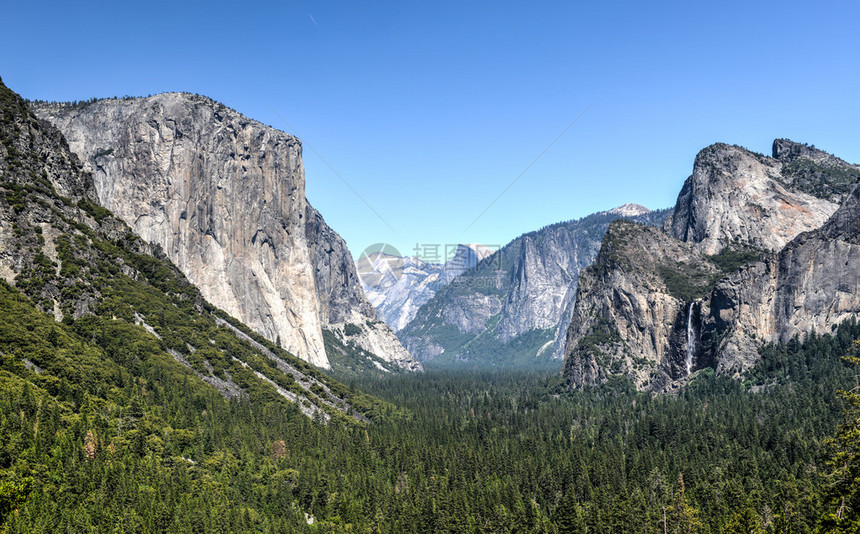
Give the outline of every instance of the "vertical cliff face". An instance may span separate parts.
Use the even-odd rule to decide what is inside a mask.
[[[835,191],[821,198],[805,191],[783,159],[769,158],[736,146],[716,144],[702,150],[696,157],[692,174],[685,183],[678,197],[671,222],[667,224],[668,233],[677,239],[696,244],[704,253],[715,254],[731,243],[742,243],[760,249],[775,252],[800,233],[817,228],[837,209],[840,194]],[[785,157],[788,151],[786,141],[774,150]],[[813,165],[813,161],[800,154],[796,156]]]
[[[654,224],[662,224],[667,211],[652,212],[640,206],[627,205],[615,210],[593,214],[578,220],[555,224],[519,237],[469,271],[456,278],[419,309],[414,320],[398,333],[411,352],[421,359],[441,358],[448,363],[454,362],[498,365],[529,364],[562,357],[565,337],[572,313],[577,281],[581,270],[591,263],[597,255],[602,236],[610,222],[623,216]]]
[[[860,188],[855,188],[840,208],[821,228],[798,236],[769,261],[756,263],[733,274],[718,283],[710,299],[710,310],[702,327],[726,334],[719,348],[718,371],[734,373],[745,369],[754,363],[758,342],[786,342],[794,336],[808,333],[829,334],[838,323],[860,316]]]
[[[758,361],[758,349],[763,342],[783,342],[811,331],[825,333],[845,319],[860,315],[860,301],[855,296],[860,288],[860,260],[856,246],[860,213],[855,185],[860,177],[860,168],[808,146],[777,139],[771,159],[739,148],[721,144],[706,148],[697,157],[693,175],[685,182],[671,219],[664,225],[665,233],[618,226],[606,234],[597,263],[582,275],[565,348],[565,368],[573,387],[594,384],[612,375],[627,375],[641,388],[664,390],[675,387],[693,371],[706,366],[735,376]]]
[[[320,309],[320,317],[323,328],[328,330],[342,340],[348,339],[361,348],[400,368],[411,370],[421,370],[421,365],[412,358],[399,341],[391,328],[384,322],[378,319],[376,311],[366,297],[352,257],[344,240],[326,224],[321,215],[308,204],[306,218],[306,234]]]
[[[611,375],[625,375],[641,388],[666,389],[672,382],[687,376],[687,320],[691,310],[688,303],[704,296],[710,283],[720,273],[719,268],[695,247],[669,237],[658,229],[624,221],[615,221],[608,228],[596,262],[580,274],[576,304],[567,334],[564,365],[565,372],[575,387],[602,382]],[[702,361],[693,360],[692,369],[701,366]],[[692,313],[700,313],[698,306],[693,306]]]
[[[306,202],[300,140],[263,125],[205,97],[181,93],[169,93],[146,98],[98,101],[81,107],[48,104],[33,106],[39,116],[57,125],[92,174],[100,203],[124,219],[143,239],[161,246],[167,255],[200,290],[207,299],[293,353],[320,367],[329,367],[321,329],[345,314],[373,317],[368,303],[355,293],[356,280],[343,242]]]
[[[499,338],[504,344],[527,332],[535,330],[554,330],[559,323],[564,307],[565,298],[577,281],[577,275],[594,257],[597,243],[581,239],[577,232],[570,232],[562,226],[546,230],[542,236],[523,236],[519,249],[519,253],[510,274],[510,290],[503,300],[497,330]]]
[[[137,237],[125,223],[97,203],[97,192],[92,178],[56,127],[35,117],[26,102],[0,82],[0,277],[1,307],[5,313],[15,308],[15,318],[2,324],[2,351],[41,375],[40,384],[53,388],[63,382],[65,391],[76,391],[93,399],[118,384],[144,383],[156,391],[180,388],[189,392],[189,403],[210,386],[228,399],[244,399],[272,407],[296,405],[299,411],[315,421],[367,421],[361,406],[353,406],[341,395],[348,389],[250,331],[246,326],[213,307],[156,246]],[[18,368],[7,359],[4,381]],[[58,324],[46,319],[41,312],[51,313]],[[118,400],[112,393],[110,403]]]

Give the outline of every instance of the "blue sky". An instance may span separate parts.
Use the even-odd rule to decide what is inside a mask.
[[[315,2],[8,3],[4,6],[0,74],[7,85],[29,99],[63,100],[180,90],[206,94],[253,118],[303,138],[308,198],[357,255],[367,245],[387,241],[406,254],[420,244],[470,242],[502,244],[524,232],[631,201],[653,209],[671,206],[698,150],[720,140],[769,154],[772,140],[778,136],[811,143],[853,162],[860,162],[860,47],[856,31],[860,10],[855,3],[745,2],[536,2]],[[580,113],[582,117],[552,144]],[[367,200],[369,208],[340,178]]]

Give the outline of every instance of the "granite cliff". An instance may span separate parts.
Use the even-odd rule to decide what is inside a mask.
[[[0,324],[5,379],[17,373],[28,377],[56,398],[75,398],[104,407],[124,397],[122,391],[151,390],[155,397],[169,388],[189,395],[189,409],[206,411],[192,401],[212,394],[297,412],[322,423],[334,420],[367,422],[366,409],[351,405],[354,401],[369,406],[354,392],[260,336],[207,301],[158,247],[137,237],[125,223],[99,204],[95,181],[56,127],[35,117],[26,102],[0,82],[0,298],[8,319]],[[136,427],[135,417],[124,416],[127,431]]]
[[[414,369],[419,367],[403,348],[389,328],[377,318],[360,287],[350,255],[344,243],[305,199],[301,144],[297,138],[247,118],[221,104],[201,96],[184,93],[167,93],[145,98],[100,100],[82,105],[33,104],[34,112],[60,129],[93,177],[99,203],[116,214],[146,241],[158,245],[210,302],[235,316],[272,341],[317,366],[330,367],[323,331],[341,332],[347,323],[363,332],[353,339],[385,364]]]
[[[564,369],[573,387],[598,383],[613,375],[630,377],[637,387],[663,391],[675,388],[696,370],[707,367],[735,375],[751,367],[758,358],[758,349],[763,342],[781,342],[812,331],[825,334],[842,321],[860,314],[860,303],[853,296],[860,271],[852,241],[859,168],[812,147],[781,139],[775,141],[771,158],[734,146],[716,144],[700,152],[663,232],[614,222],[603,243],[596,263],[581,276],[573,317],[567,332]]]
[[[821,228],[797,236],[776,255],[764,261],[751,264],[719,282],[710,296],[706,316],[702,316],[702,330],[722,337],[718,348],[717,371],[735,374],[752,365],[758,344],[762,342],[788,342],[793,336],[811,333],[828,334],[843,321],[860,318],[860,187],[856,187],[838,210]]]
[[[435,359],[438,363],[455,363],[481,365],[529,365],[561,357],[566,329],[570,321],[578,277],[581,270],[594,261],[604,232],[611,221],[626,216],[646,223],[662,224],[668,211],[652,212],[640,206],[626,205],[614,210],[593,214],[578,220],[555,224],[519,237],[441,289],[419,309],[414,319],[398,334],[411,353],[421,360]]]

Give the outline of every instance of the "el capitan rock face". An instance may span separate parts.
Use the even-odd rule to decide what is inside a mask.
[[[166,93],[147,98],[102,100],[78,107],[55,104],[33,104],[36,114],[58,126],[92,174],[100,203],[118,215],[144,239],[158,245],[211,302],[300,357],[320,367],[329,367],[322,329],[346,321],[360,321],[361,329],[378,319],[361,292],[345,243],[306,202],[300,140],[250,119],[208,98],[184,93]],[[377,355],[390,361],[411,362],[401,345],[395,353]],[[396,349],[399,345],[390,330],[375,329],[376,336],[389,337],[387,346]]]
[[[773,159],[722,143],[706,148],[697,156],[693,174],[684,184],[671,219],[666,222],[663,233],[616,223],[608,232],[596,264],[583,273],[565,348],[565,371],[573,387],[598,383],[615,374],[630,377],[639,388],[663,391],[677,387],[690,373],[705,366],[736,376],[759,360],[758,349],[763,342],[783,342],[808,332],[829,333],[839,322],[860,316],[860,258],[857,248],[859,208],[857,184],[860,168],[818,150],[786,140],[776,140]]]
[[[344,386],[250,331],[247,327],[211,305],[157,246],[138,238],[124,222],[97,204],[97,191],[92,177],[56,127],[34,116],[27,102],[0,82],[0,270],[3,305],[16,310],[12,320],[5,322],[2,342],[6,365],[4,380],[15,374],[15,359],[42,376],[40,384],[63,385],[61,391],[75,391],[87,398],[116,387],[119,378],[157,390],[179,388],[190,393],[189,403],[210,387],[227,399],[242,399],[275,407],[279,401],[294,405],[304,415],[323,424],[335,418],[365,422],[369,419],[347,400]],[[47,342],[47,350],[33,350],[32,339]]]

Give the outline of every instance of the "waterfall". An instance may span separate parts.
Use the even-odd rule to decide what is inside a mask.
[[[691,375],[693,368],[693,359],[696,347],[696,333],[693,324],[693,307],[696,302],[691,302],[688,309],[687,326],[687,342],[685,363],[687,376]]]

